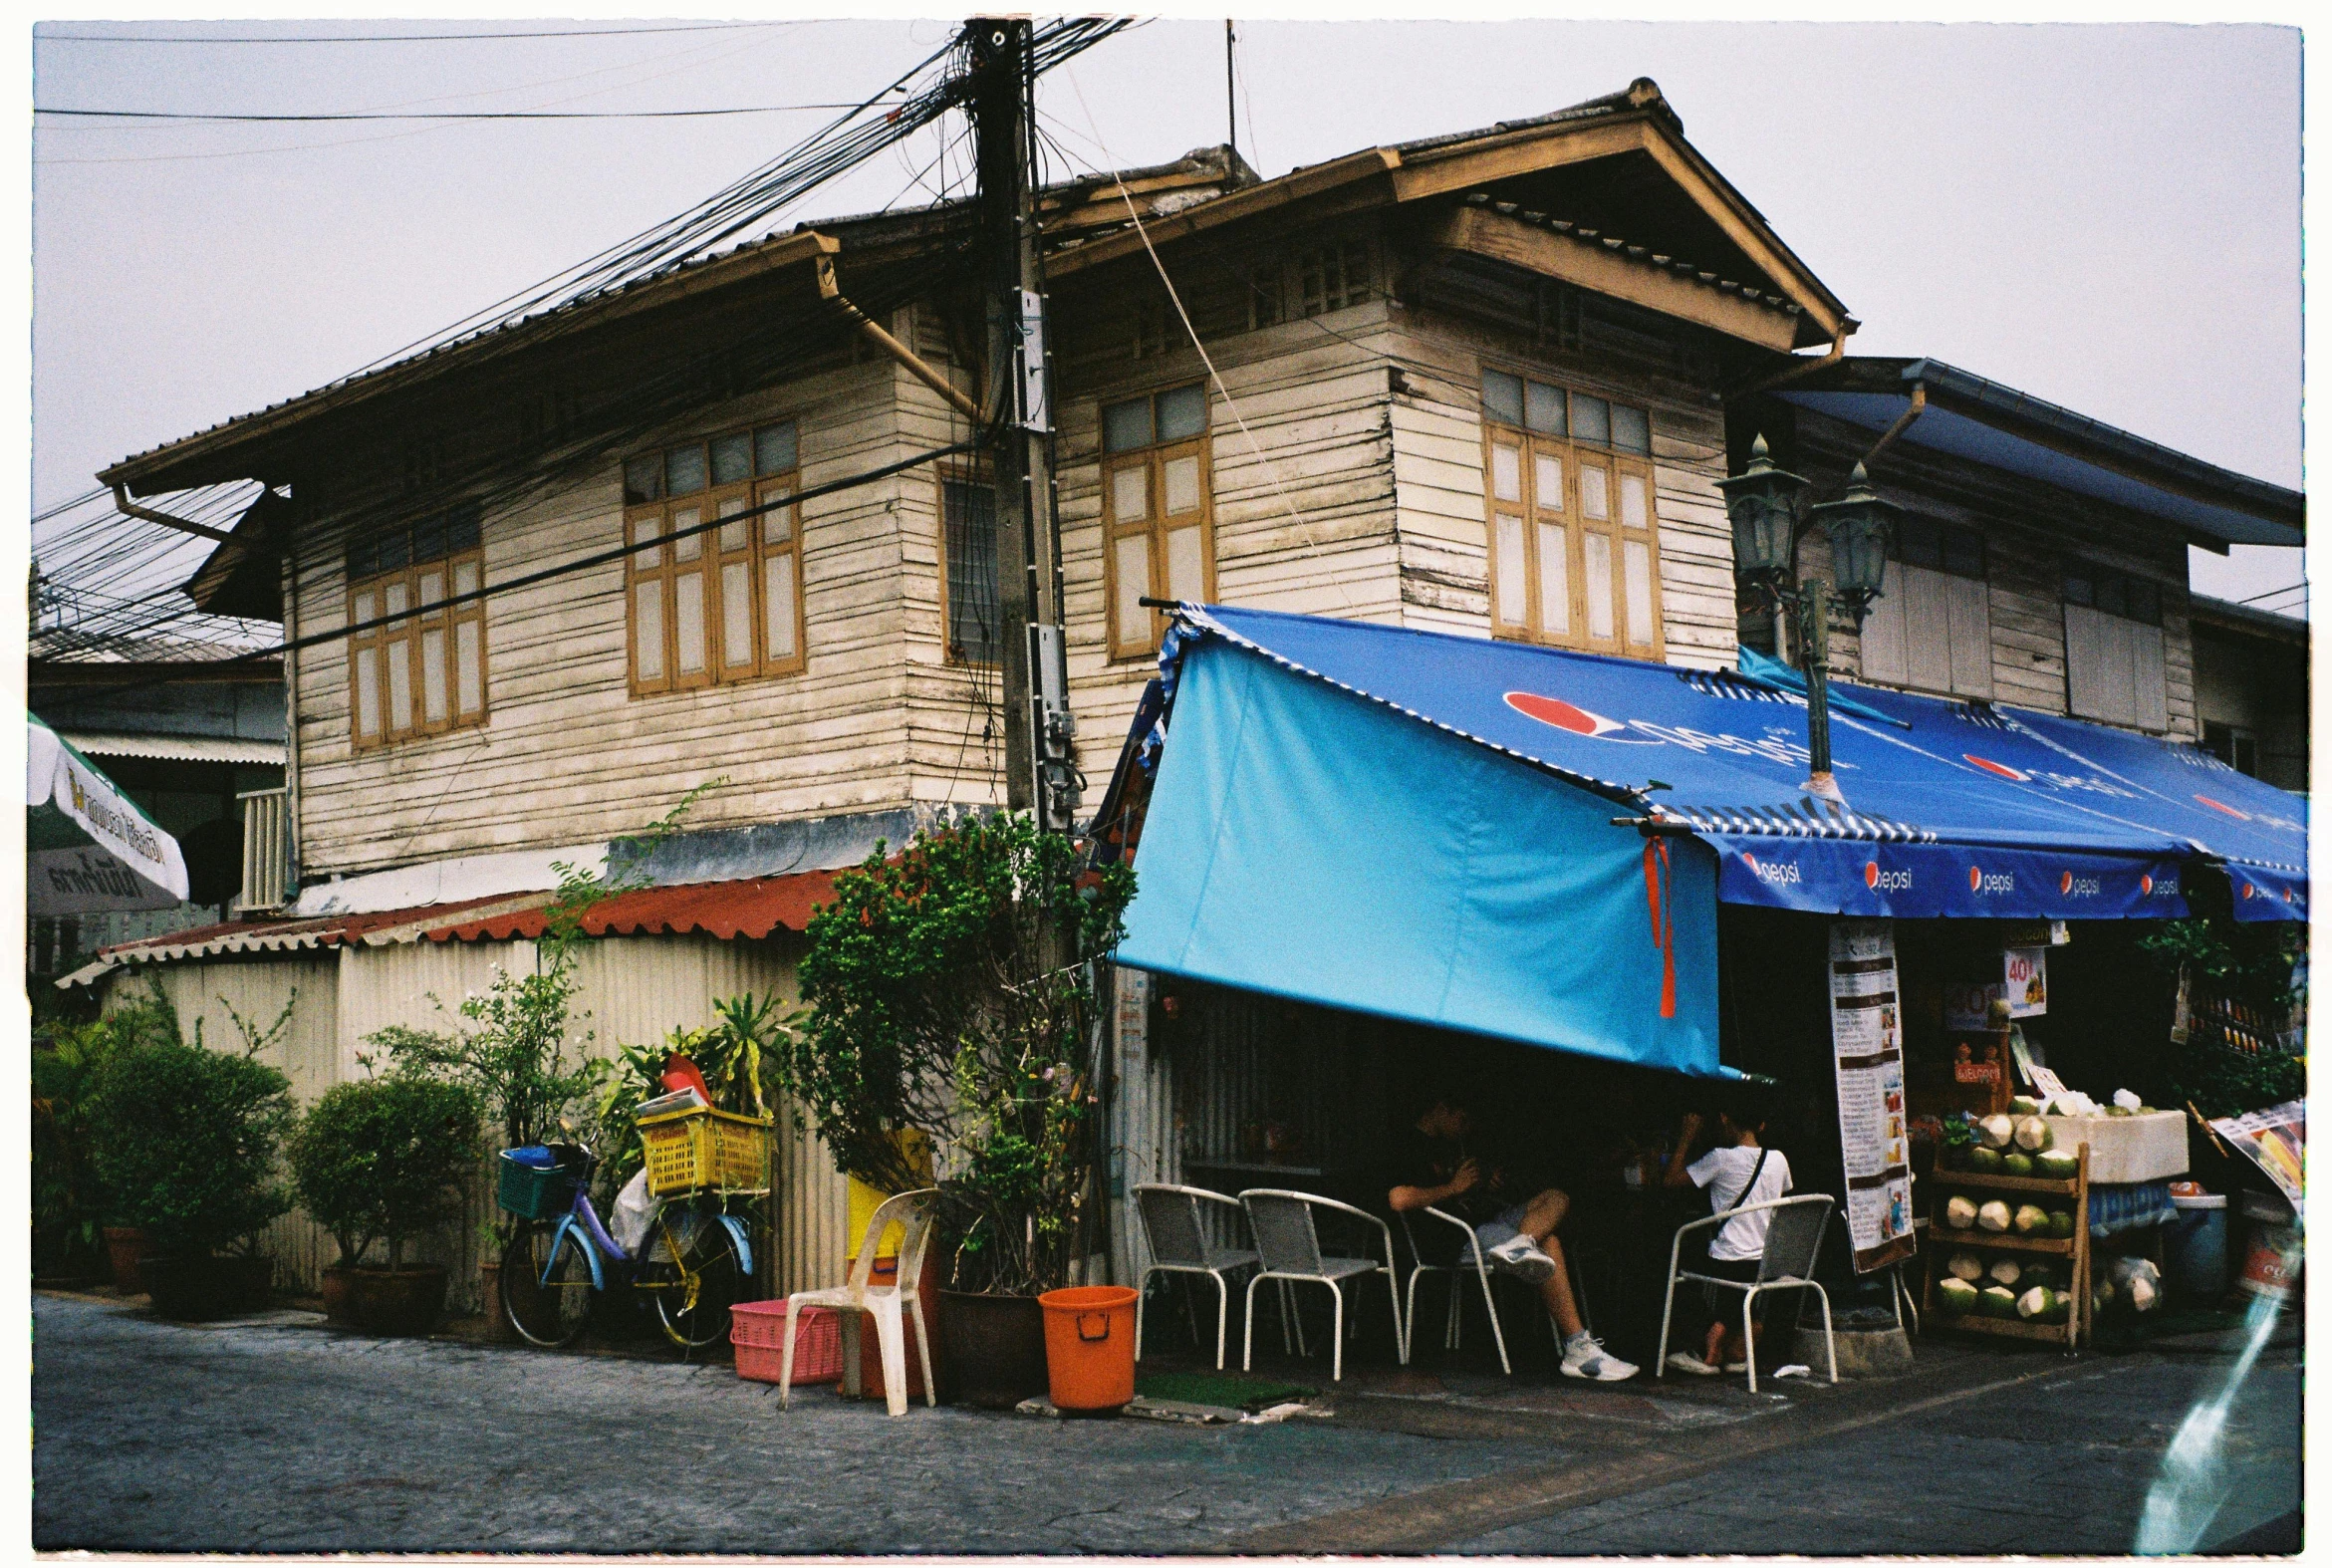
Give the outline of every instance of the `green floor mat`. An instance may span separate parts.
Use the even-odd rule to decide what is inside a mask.
[[[1319,1393],[1316,1388],[1269,1379],[1214,1373],[1161,1373],[1139,1375],[1136,1386],[1137,1395],[1143,1399],[1219,1407],[1253,1412],[1291,1401],[1307,1399]]]

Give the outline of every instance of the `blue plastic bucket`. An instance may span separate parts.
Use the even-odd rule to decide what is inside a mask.
[[[2165,1235],[2164,1253],[2170,1287],[2185,1300],[2204,1304],[2216,1303],[2226,1291],[2226,1197],[2222,1194],[2206,1193],[2194,1196],[2173,1196],[2177,1212]]]

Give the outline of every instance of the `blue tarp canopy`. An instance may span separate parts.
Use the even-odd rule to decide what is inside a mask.
[[[1867,716],[1833,710],[1833,753],[1844,806],[1807,797],[1804,698],[1768,680],[1480,640],[1249,610],[1182,608],[1162,656],[1169,729],[1140,847],[1141,885],[1120,958],[1137,966],[1683,1071],[1715,1072],[1713,900],[1857,915],[2083,918],[2182,916],[2188,878],[2225,872],[2245,919],[2305,918],[2305,803],[2189,747],[2026,710],[1849,686]],[[1669,832],[1648,841],[1614,816],[1657,817]]]

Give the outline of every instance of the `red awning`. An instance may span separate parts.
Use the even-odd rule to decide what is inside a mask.
[[[817,907],[831,900],[835,873],[827,870],[747,880],[653,888],[617,895],[594,904],[584,916],[583,930],[590,935],[701,932],[722,939],[766,936],[779,927],[802,931]],[[434,927],[421,933],[433,941],[540,937],[547,927],[545,907],[537,907]]]

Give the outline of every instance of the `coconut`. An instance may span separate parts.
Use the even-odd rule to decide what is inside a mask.
[[[1947,1199],[1944,1212],[1945,1224],[1952,1228],[1965,1229],[1975,1225],[1978,1215],[1977,1206],[1974,1201],[1962,1195],[1954,1194]]]
[[[2014,1212],[2012,1223],[2017,1233],[2027,1235],[2045,1231],[2050,1223],[2047,1211],[2036,1204],[2026,1203],[2018,1206]]]
[[[1946,1264],[1947,1272],[1954,1278],[1961,1281],[1973,1281],[1979,1279],[1985,1272],[1983,1263],[1977,1254],[1971,1251],[1961,1250],[1952,1254]]]
[[[2017,1314],[2021,1319],[2032,1320],[2041,1317],[2049,1308],[2051,1293],[2046,1286],[2034,1286],[2017,1298],[2015,1305]]]
[[[2000,1150],[1978,1145],[1969,1150],[1967,1156],[1968,1169],[1978,1174],[1998,1174],[2003,1170],[2004,1158]]]
[[[2048,1179],[2072,1179],[2078,1175],[2079,1163],[2077,1152],[2049,1148],[2034,1155],[2033,1160],[2037,1175]]]
[[[2031,1156],[2020,1151],[2010,1151],[2003,1156],[2001,1162],[2001,1174],[2018,1178],[2031,1178],[2035,1174],[2035,1165]]]
[[[1979,1308],[1989,1315],[2000,1317],[2014,1316],[2017,1297],[2007,1287],[1994,1284],[1979,1293]]]
[[[2005,1286],[2016,1286],[2022,1276],[2023,1269],[2015,1259],[2003,1257],[1993,1262],[1988,1269],[1990,1281]]]
[[[2024,1095],[2011,1099],[2010,1114],[2019,1117],[2035,1116],[2040,1113],[2041,1105],[2038,1100]]]
[[[1978,1310],[1979,1293],[1976,1287],[1964,1279],[1946,1277],[1938,1287],[1940,1300],[1945,1312],[1956,1315]]]
[[[2048,1231],[2050,1236],[2057,1239],[2068,1239],[2073,1236],[2075,1225],[2074,1216],[2070,1210],[2060,1208],[2049,1211]]]
[[[2013,1135],[2017,1147],[2029,1153],[2036,1153],[2051,1147],[2052,1135],[2048,1123],[2038,1115],[2028,1115],[2016,1124]]]
[[[2008,1115],[2000,1114],[1985,1118],[1978,1125],[1979,1132],[1986,1146],[1995,1149],[2006,1149],[2014,1139],[2015,1123]]]
[[[2005,1232],[2011,1225],[2011,1213],[2008,1203],[1994,1198],[1983,1203],[1976,1209],[1975,1222],[1982,1229],[1997,1232]]]
[[[2048,1311],[2044,1314],[2043,1321],[2052,1324],[2062,1324],[2069,1321],[2074,1298],[2062,1291],[2052,1289]]]
[[[2131,1278],[2127,1288],[2127,1294],[2133,1309],[2142,1312],[2151,1310],[2157,1305],[2160,1295],[2159,1285],[2149,1277],[2142,1275]]]

